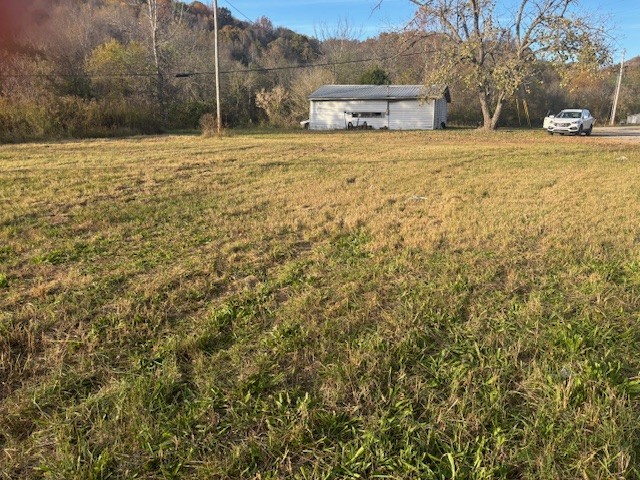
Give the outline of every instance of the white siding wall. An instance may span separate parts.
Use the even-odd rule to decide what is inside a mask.
[[[428,100],[424,101],[416,100],[403,100],[390,103],[389,128],[395,130],[430,130],[434,129],[435,100]]]
[[[445,99],[439,100],[401,100],[388,102],[388,112],[387,108],[387,101],[311,101],[310,110],[310,130],[328,130],[345,129],[349,121],[354,125],[361,124],[365,121],[376,129],[384,127],[394,130],[432,130],[440,127],[441,122],[447,122],[447,104]],[[349,112],[385,112],[385,116],[381,118],[352,118]]]
[[[361,124],[365,121],[370,125],[377,129],[387,126],[387,100],[383,101],[311,101],[310,110],[310,129],[315,130],[325,130],[346,129],[347,123],[352,121],[353,125]],[[350,112],[383,112],[384,116],[380,118],[352,118]]]
[[[441,128],[441,124],[443,123],[447,124],[447,109],[448,107],[446,99],[443,98],[436,101],[436,122],[435,124],[436,128]]]

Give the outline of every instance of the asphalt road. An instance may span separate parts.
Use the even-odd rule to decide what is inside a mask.
[[[618,139],[623,139],[631,141],[636,141],[640,142],[640,125],[636,126],[627,126],[605,127],[600,127],[596,124],[593,130],[592,136],[596,137]]]

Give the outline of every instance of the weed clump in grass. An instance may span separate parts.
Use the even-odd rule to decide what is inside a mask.
[[[202,136],[206,137],[210,137],[215,136],[218,132],[217,120],[215,115],[211,113],[206,113],[201,116],[199,121],[199,125]]]

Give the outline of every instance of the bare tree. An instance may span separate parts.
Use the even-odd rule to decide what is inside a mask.
[[[431,65],[424,81],[431,83],[442,83],[459,80],[479,97],[485,129],[497,128],[504,105],[528,80],[535,77],[536,60],[546,60],[565,73],[572,67],[585,71],[594,71],[610,59],[610,50],[603,22],[579,12],[579,0],[519,0],[513,3],[496,0],[409,0],[418,7],[412,28],[417,36],[436,38],[438,45],[430,60]]]
[[[137,0],[138,4],[142,6],[142,12],[147,24],[148,37],[153,58],[154,66],[156,77],[156,90],[157,98],[162,118],[162,123],[165,128],[168,124],[167,95],[166,89],[167,83],[165,68],[167,61],[164,54],[164,47],[171,42],[171,39],[179,29],[184,11],[184,3],[175,4],[170,0]],[[176,12],[176,5],[180,6]]]
[[[159,23],[158,0],[147,0],[147,8],[146,12],[149,25],[150,38],[157,80],[157,95],[161,113],[163,126],[167,126],[167,113],[165,95],[165,81],[161,66],[160,58],[159,35]]]
[[[325,61],[333,64],[333,73],[339,83],[352,84],[357,82],[357,78],[361,75],[362,71],[358,70],[357,64],[351,63],[361,58],[359,54],[358,49],[361,43],[359,39],[362,35],[362,29],[356,27],[346,19],[341,19],[334,25],[320,24],[314,28],[316,37],[321,41],[321,49]]]
[[[323,85],[336,83],[336,76],[332,71],[326,68],[318,67],[311,69],[301,69],[296,75],[289,89],[292,120],[299,120],[308,118],[309,112],[309,102],[308,98],[310,94]]]
[[[282,126],[286,124],[287,110],[288,110],[289,94],[283,85],[278,85],[271,90],[261,89],[256,95],[256,105],[265,111],[270,123],[275,126]]]

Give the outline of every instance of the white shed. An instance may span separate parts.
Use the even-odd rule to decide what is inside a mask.
[[[640,124],[640,114],[637,114],[633,115],[629,115],[627,118],[627,124]]]
[[[310,106],[309,128],[313,130],[331,130],[355,128],[365,126],[376,129],[387,128],[391,130],[435,130],[447,125],[447,104],[451,102],[449,87],[426,87],[422,85],[391,85],[387,86],[365,85],[324,85],[309,96]]]

